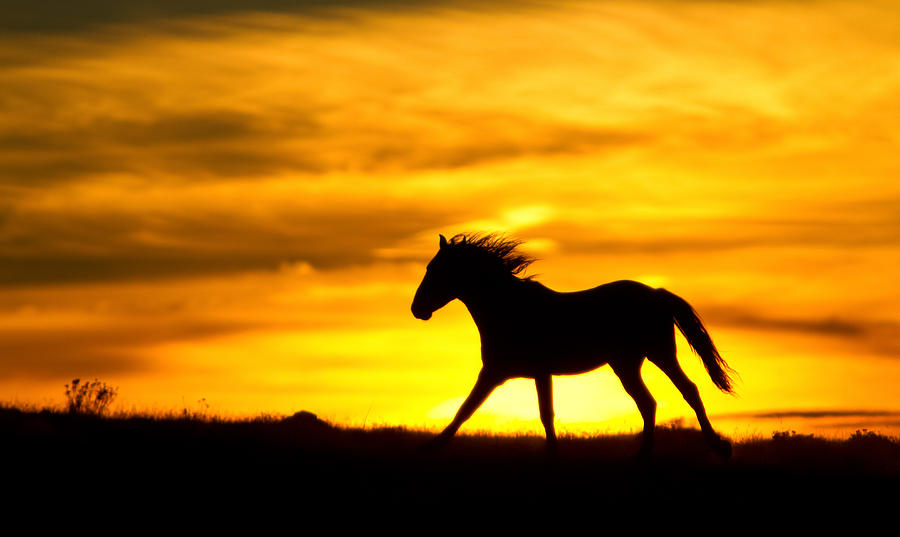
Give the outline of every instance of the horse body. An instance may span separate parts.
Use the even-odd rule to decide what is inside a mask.
[[[563,293],[552,290],[537,282],[517,280],[508,282],[509,287],[489,304],[482,301],[475,308],[468,305],[469,300],[463,299],[475,319],[481,338],[484,367],[506,371],[510,378],[520,377],[531,378],[541,374],[572,375],[588,372],[622,356],[647,355],[653,347],[666,343],[666,330],[674,345],[671,316],[666,314],[656,290],[637,282],[629,281],[614,282],[583,291]]]
[[[715,384],[724,391],[731,393],[730,369],[721,358],[696,313],[686,301],[663,289],[655,289],[635,281],[623,280],[576,292],[557,292],[532,279],[518,277],[517,273],[533,260],[516,252],[519,242],[492,236],[457,235],[449,242],[441,235],[439,252],[430,264],[412,305],[413,315],[424,320],[451,300],[458,298],[465,304],[479,329],[483,366],[475,386],[451,423],[429,446],[435,449],[447,442],[497,386],[512,378],[531,378],[535,380],[541,419],[546,431],[549,450],[555,451],[552,396],[552,376],[582,374],[609,363],[635,401],[644,420],[642,455],[648,455],[652,448],[656,403],[641,379],[640,371],[644,358],[649,359],[668,375],[694,410],[710,445],[723,456],[730,455],[730,445],[713,431],[695,385],[685,376],[676,359],[674,326],[678,326],[701,358]]]

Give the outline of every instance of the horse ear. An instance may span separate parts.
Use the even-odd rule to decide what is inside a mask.
[[[439,247],[442,248],[447,247],[448,243],[445,237],[441,234],[440,236],[439,234]]]

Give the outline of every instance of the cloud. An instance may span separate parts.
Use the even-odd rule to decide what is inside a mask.
[[[766,330],[796,332],[851,338],[857,338],[878,328],[895,330],[900,334],[900,326],[893,323],[882,323],[851,321],[835,318],[813,319],[796,319],[764,317],[737,310],[722,308],[708,308],[707,312],[709,317],[718,323],[758,330]]]
[[[715,414],[709,417],[714,420],[761,420],[780,421],[785,420],[796,424],[798,420],[802,422],[813,422],[806,425],[819,428],[849,429],[890,430],[900,425],[900,411],[892,410],[866,409],[821,408],[823,409],[795,409],[773,410],[740,412]]]
[[[788,423],[807,422],[806,426],[820,428],[877,430],[888,431],[900,425],[900,411],[890,410],[844,409],[824,408],[826,409],[811,409],[795,410],[791,409],[741,412],[716,414],[709,417],[714,420],[758,420],[777,421],[788,420]]]
[[[613,215],[615,228],[609,229],[602,205],[590,219],[582,217],[578,222],[562,219],[527,228],[522,231],[534,236],[552,236],[563,252],[574,254],[611,255],[633,254],[654,255],[685,253],[721,252],[744,249],[833,248],[848,251],[877,247],[900,247],[900,201],[880,198],[847,202],[806,202],[795,210],[804,213],[818,213],[829,216],[817,217],[797,216],[790,218],[764,218],[755,214],[699,217],[678,215],[668,218],[664,215],[649,218],[646,214]],[[622,209],[610,206],[611,214]],[[779,207],[772,207],[773,214],[781,212]],[[630,201],[614,200],[621,205]]]
[[[279,270],[196,278],[12,287],[0,295],[0,380],[31,380],[120,375],[165,375],[177,370],[185,374],[226,369],[231,359],[242,368],[253,368],[246,361],[259,360],[270,368],[295,371],[300,368],[311,373],[343,368],[360,370],[373,365],[370,348],[389,348],[396,344],[397,320],[412,323],[408,308],[421,269],[383,263],[373,266],[321,272],[303,263],[282,265]],[[399,354],[392,364],[380,364],[378,368],[401,368],[419,363],[421,356]],[[265,353],[259,354],[260,341],[274,341]],[[217,356],[214,365],[203,356]],[[359,337],[369,342],[360,347]]]
[[[707,25],[691,16],[691,3],[678,3],[677,17],[654,2],[602,6],[526,4],[528,17],[506,2],[491,3],[487,13],[473,3],[387,2],[198,1],[118,3],[94,0],[76,8],[61,4],[52,9],[7,3],[7,25],[27,27],[29,23],[78,27],[88,21],[129,21],[132,26],[94,28],[90,33],[7,37],[0,62],[0,182],[24,186],[123,175],[157,181],[265,177],[273,174],[322,175],[351,172],[369,174],[457,169],[519,159],[550,159],[561,156],[598,157],[642,148],[660,159],[699,151],[749,153],[811,143],[828,148],[840,141],[829,133],[843,130],[841,121],[824,130],[822,121],[836,121],[834,110],[807,109],[793,97],[819,75],[800,47],[785,43],[775,63],[757,38],[734,41],[745,34]],[[816,84],[816,96],[829,104],[839,95],[849,124],[891,137],[880,112],[870,110],[873,99],[856,98],[832,82]],[[362,15],[351,20],[294,16],[357,7]],[[888,77],[857,83],[890,95],[895,88]],[[834,33],[833,21],[815,19],[810,39]],[[838,72],[847,64],[856,65],[863,51],[850,50],[836,59]],[[875,73],[894,55],[865,50]],[[725,3],[708,8],[725,20],[739,7]],[[186,16],[176,32],[155,22]],[[764,9],[753,16],[767,22],[774,15]],[[709,49],[707,42],[732,43],[729,47]],[[628,65],[622,63],[620,50],[629,50]],[[540,16],[552,10],[554,20]]]
[[[177,18],[211,16],[250,12],[282,13],[324,17],[333,17],[348,9],[380,11],[405,11],[432,8],[436,5],[459,5],[465,2],[446,1],[437,3],[418,0],[221,0],[214,2],[202,0],[133,0],[126,3],[109,0],[84,0],[75,5],[68,2],[47,2],[22,3],[4,0],[0,6],[0,30],[23,32],[53,32],[87,30],[98,25],[132,23],[146,23]]]
[[[215,58],[241,55],[254,39],[275,39],[229,27],[233,33],[201,41],[200,49],[208,49],[208,57],[198,58],[189,51],[192,40],[164,35],[112,39],[108,42],[69,38],[58,47],[80,49],[82,56],[59,60],[52,47],[38,55],[0,68],[0,79],[9,83],[0,105],[0,182],[36,189],[62,182],[101,180],[112,175],[159,181],[220,181],[232,178],[261,178],[279,174],[315,176],[337,173],[379,174],[466,168],[508,160],[601,154],[652,142],[652,136],[642,129],[558,117],[530,110],[470,108],[464,103],[430,97],[438,82],[420,71],[395,66],[387,81],[378,57],[369,61],[351,58],[336,61],[324,55],[291,56],[283,65],[264,56],[246,64],[223,66]],[[296,47],[329,50],[328,39],[299,34]],[[246,79],[262,86],[251,102],[244,101]],[[405,98],[392,87],[393,78],[408,86]],[[277,75],[284,70],[297,74],[289,80]],[[23,55],[35,54],[31,47],[22,47]],[[83,47],[71,47],[71,39]],[[159,61],[146,61],[147,54]],[[98,67],[96,58],[105,58]]]
[[[741,308],[711,306],[703,308],[704,318],[716,324],[751,330],[794,333],[833,337],[856,345],[860,345],[891,357],[900,358],[900,322],[892,320],[855,319],[848,315],[841,317],[786,318],[756,314]]]
[[[648,133],[625,129],[608,128],[547,120],[512,114],[447,112],[431,116],[427,111],[417,115],[425,120],[433,120],[433,132],[440,133],[443,139],[431,140],[421,138],[421,132],[386,129],[379,142],[367,150],[345,158],[337,157],[334,161],[349,161],[353,171],[374,172],[389,170],[423,170],[464,168],[492,162],[529,157],[536,158],[570,155],[596,154],[646,143],[653,138]],[[332,168],[341,168],[335,163]]]
[[[0,132],[0,176],[8,184],[37,186],[62,181],[76,181],[113,173],[161,179],[187,177],[197,180],[219,181],[234,177],[261,177],[279,173],[322,174],[338,172],[373,173],[462,168],[511,158],[591,154],[648,142],[650,136],[637,132],[503,114],[407,111],[430,125],[423,133],[419,127],[355,121],[326,125],[327,109],[293,110],[276,119],[268,109],[254,114],[225,109],[161,111],[152,118],[121,120],[99,117],[78,125],[11,125]],[[64,98],[54,106],[65,106]]]
[[[276,269],[284,263],[305,262],[320,270],[373,263],[381,250],[405,244],[424,229],[433,229],[468,216],[466,209],[424,205],[418,201],[359,197],[344,191],[355,187],[353,182],[340,183],[311,195],[303,184],[250,182],[234,185],[217,196],[201,184],[189,192],[180,184],[164,188],[117,186],[100,183],[91,185],[89,191],[41,193],[33,199],[24,198],[6,210],[0,222],[0,284],[4,286],[131,279],[166,278]]]
[[[85,326],[76,328],[54,327],[26,329],[0,329],[0,380],[20,378],[39,379],[68,378],[152,371],[159,367],[145,352],[148,347],[176,341],[197,340],[217,335],[229,334],[251,329],[252,324],[219,322],[155,321],[132,319],[126,321],[107,322],[102,326]]]
[[[900,411],[886,410],[861,410],[839,409],[816,409],[814,410],[774,410],[758,412],[749,412],[717,414],[713,417],[724,419],[742,418],[765,419],[778,419],[789,418],[812,419],[847,418],[891,418],[900,417]]]

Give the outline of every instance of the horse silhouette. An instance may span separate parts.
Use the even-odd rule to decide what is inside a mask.
[[[725,393],[733,393],[730,367],[723,360],[696,312],[685,300],[664,289],[655,289],[635,281],[617,281],[579,292],[557,292],[521,273],[534,259],[516,250],[523,242],[498,235],[459,234],[448,240],[441,234],[438,252],[429,263],[425,275],[416,292],[411,308],[414,317],[428,321],[433,313],[457,297],[466,305],[480,333],[483,366],[472,390],[449,425],[423,448],[431,452],[444,446],[496,388],[511,378],[530,378],[535,380],[540,417],[546,433],[548,452],[557,451],[552,394],[552,376],[586,373],[608,363],[621,381],[626,392],[634,399],[644,421],[639,457],[645,458],[652,452],[655,423],[656,403],[639,374],[645,358],[655,364],[670,378],[697,415],[704,437],[714,451],[726,459],[731,453],[731,444],[713,430],[695,384],[687,377],[676,360],[675,324],[701,359],[714,384]]]

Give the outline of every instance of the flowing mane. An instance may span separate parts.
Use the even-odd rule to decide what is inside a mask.
[[[506,271],[512,276],[525,281],[530,281],[534,277],[521,275],[530,264],[537,260],[517,250],[524,241],[506,237],[500,234],[492,233],[483,235],[472,233],[462,233],[454,236],[448,241],[449,246],[464,251],[471,252],[473,256],[482,257],[489,262]]]

